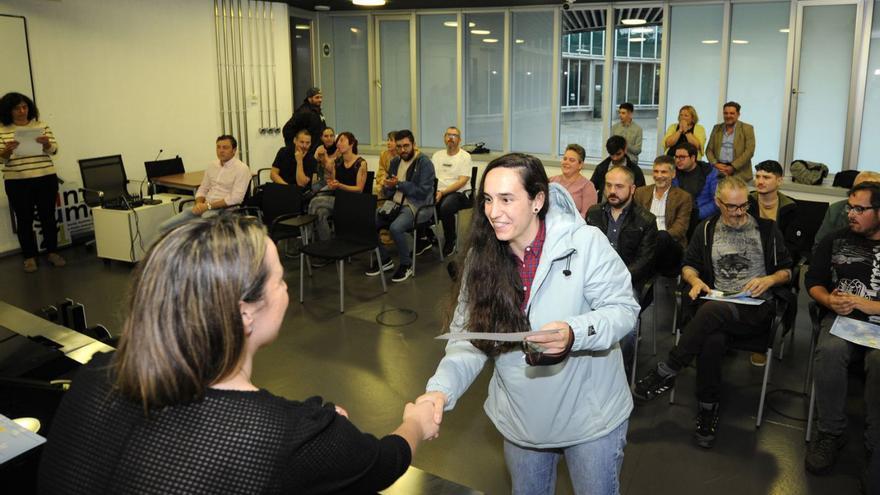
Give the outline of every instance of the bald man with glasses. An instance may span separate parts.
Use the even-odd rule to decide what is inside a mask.
[[[790,281],[792,261],[781,233],[773,221],[751,216],[747,211],[749,205],[747,185],[740,178],[728,177],[720,182],[716,191],[715,201],[721,213],[700,223],[691,239],[683,261],[682,278],[690,287],[684,302],[686,311],[694,315],[684,328],[679,342],[669,353],[668,359],[636,383],[634,395],[643,400],[651,400],[669,391],[684,368],[696,361],[698,413],[694,440],[702,448],[711,448],[714,444],[720,416],[721,362],[724,355],[728,335],[742,336],[757,335],[768,331],[778,298],[790,301],[791,292],[783,289]],[[747,293],[750,297],[764,301],[757,305],[746,305],[700,299],[714,290],[726,293]]]

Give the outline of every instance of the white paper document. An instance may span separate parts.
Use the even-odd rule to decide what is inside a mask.
[[[0,415],[0,464],[4,463],[9,460],[17,456],[46,442],[45,438],[24,428],[5,416]]]
[[[830,330],[830,333],[843,339],[856,344],[876,349],[880,349],[880,325],[878,325],[855,319],[842,316],[837,316]]]
[[[35,140],[44,134],[44,129],[40,128],[23,128],[15,131],[13,139],[19,143],[18,147],[14,151],[12,157],[14,158],[39,155],[45,154],[42,144]]]
[[[735,304],[749,305],[756,306],[762,304],[765,300],[750,297],[750,292],[746,291],[733,294],[723,292],[719,290],[713,290],[708,294],[701,297],[702,299],[711,300],[734,303]]]
[[[487,340],[494,341],[517,342],[524,340],[528,336],[549,334],[558,332],[560,330],[544,330],[542,331],[508,333],[480,332],[464,332],[446,333],[436,337],[436,339],[447,340]]]

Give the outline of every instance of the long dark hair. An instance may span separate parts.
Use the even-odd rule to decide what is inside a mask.
[[[39,112],[34,102],[27,96],[23,94],[15,92],[11,92],[4,95],[0,100],[0,123],[5,126],[13,125],[12,110],[21,103],[24,102],[28,107],[28,121],[39,120]]]
[[[524,298],[524,293],[516,263],[513,259],[507,242],[498,240],[484,209],[485,204],[484,189],[486,177],[494,168],[515,169],[530,199],[535,199],[539,193],[544,193],[545,201],[537,215],[543,222],[549,206],[549,182],[542,162],[533,156],[517,153],[511,153],[497,158],[489,163],[481,179],[476,198],[476,207],[472,218],[470,234],[463,253],[466,253],[465,269],[454,290],[452,306],[461,290],[465,291],[464,309],[469,331],[505,333],[526,331],[530,330],[529,322],[521,308]],[[494,341],[473,341],[473,345],[492,357],[519,347],[519,343],[502,343]],[[447,313],[447,324],[451,321],[452,311]]]

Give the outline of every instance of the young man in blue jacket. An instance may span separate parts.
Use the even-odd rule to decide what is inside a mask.
[[[715,201],[715,195],[719,179],[719,173],[713,166],[708,163],[697,160],[698,150],[692,143],[684,143],[677,146],[674,151],[674,158],[677,171],[672,183],[673,186],[679,187],[690,194],[694,200],[688,237],[692,235],[695,227],[699,222],[717,214],[719,210]]]
[[[435,170],[432,161],[425,155],[415,149],[415,138],[410,130],[400,130],[395,134],[397,155],[391,162],[383,188],[383,195],[390,198],[401,206],[396,217],[392,219],[377,214],[376,221],[377,229],[388,228],[396,246],[400,261],[399,265],[392,277],[392,282],[403,282],[413,275],[411,253],[409,246],[407,231],[412,228],[414,218],[419,208],[434,203],[434,192]],[[381,271],[389,271],[394,269],[394,264],[384,245],[380,241],[379,248],[382,259],[379,266],[366,272],[366,276],[378,276]],[[429,209],[423,209],[419,214],[419,222],[427,219],[433,212]]]

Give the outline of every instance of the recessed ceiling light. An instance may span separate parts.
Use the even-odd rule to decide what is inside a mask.
[[[359,29],[355,27],[351,27],[350,30],[353,33],[359,33],[360,30]]]
[[[320,5],[320,4],[314,6],[314,10],[319,11],[329,11],[330,9],[331,8],[327,5]]]
[[[468,25],[469,29],[470,28],[476,27],[476,23],[474,22],[469,22]]]
[[[498,39],[492,38],[485,38],[481,40],[485,43],[497,43],[498,41]]]
[[[622,19],[621,22],[623,25],[632,26],[637,26],[646,24],[648,22],[644,19]]]
[[[472,33],[470,34],[481,35],[487,35],[491,34],[491,31],[488,30],[474,29],[470,31]]]
[[[515,42],[517,44],[522,44],[526,42],[522,39],[516,39]]]
[[[747,44],[750,42],[747,40],[741,40],[736,39],[732,40],[733,45],[734,44]]]
[[[458,26],[458,23],[455,21],[447,21],[442,24],[447,27],[452,27],[454,28]]]
[[[636,38],[631,38],[628,40],[632,43],[640,43],[645,41],[647,39],[643,37],[638,37]]]
[[[876,69],[874,72],[875,77],[876,76],[880,76],[880,69]]]
[[[492,70],[491,72],[493,75],[497,74],[497,71],[496,70]]]
[[[311,27],[307,24],[296,24],[295,27],[296,30],[309,30],[310,28]]]
[[[783,28],[778,30],[780,31],[778,32],[783,33],[789,33],[790,31],[790,29],[788,28]]]
[[[702,40],[701,43],[704,44],[718,44],[719,42],[719,40]]]
[[[352,0],[352,4],[359,6],[384,6],[387,2],[384,0]]]
[[[655,30],[651,27],[634,27],[636,28],[631,28],[630,27],[629,32],[633,34],[644,34],[653,33],[654,31]]]
[[[526,73],[527,76],[531,76],[532,74],[532,72],[528,71]]]

